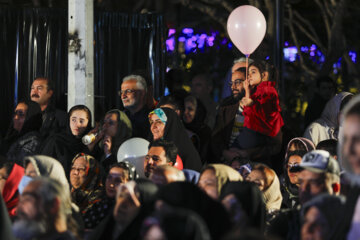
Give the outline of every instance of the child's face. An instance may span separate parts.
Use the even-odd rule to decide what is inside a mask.
[[[256,86],[260,84],[262,80],[262,77],[260,72],[258,68],[254,66],[250,66],[249,69],[248,77],[250,85],[251,86]]]

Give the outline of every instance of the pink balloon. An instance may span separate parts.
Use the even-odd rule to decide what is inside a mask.
[[[227,22],[227,27],[228,33],[232,41],[235,45],[243,54],[248,55],[254,52],[256,48],[260,45],[265,35],[266,31],[266,21],[264,16],[260,10],[253,6],[249,5],[243,5],[233,10],[230,15]]]

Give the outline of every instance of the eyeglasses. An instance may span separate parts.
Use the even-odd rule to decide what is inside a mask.
[[[300,166],[299,163],[288,163],[287,168],[299,167]]]
[[[129,95],[134,93],[138,90],[130,89],[125,89],[127,90],[123,90],[119,91],[119,95],[121,96],[125,94],[125,95]]]
[[[21,118],[24,118],[26,114],[24,111],[17,110],[14,112],[14,116],[16,116],[16,115]]]
[[[238,79],[234,81],[230,81],[229,84],[230,88],[232,85],[235,85],[235,87],[241,86],[239,85],[245,81],[243,80]]]
[[[156,162],[160,161],[160,157],[156,155],[146,155],[145,158],[145,160],[149,161],[151,159]]]
[[[105,124],[109,124],[107,125],[112,126],[116,124],[116,121],[114,121],[110,119],[106,119],[102,122]]]
[[[79,173],[85,173],[86,169],[85,167],[71,167],[71,171],[77,171]]]

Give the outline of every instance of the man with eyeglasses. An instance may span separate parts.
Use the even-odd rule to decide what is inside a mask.
[[[54,88],[51,81],[45,77],[37,77],[33,82],[31,87],[30,96],[31,100],[38,103],[41,108],[43,121],[42,126],[40,132],[43,138],[44,139],[50,135],[61,131],[66,128],[67,115],[66,112],[59,109],[56,109],[53,100]]]
[[[240,105],[240,101],[245,93],[244,89],[243,84],[246,78],[246,67],[241,67],[236,69],[232,74],[231,82],[227,83],[230,85],[232,91],[232,95],[224,99],[220,105],[218,112],[215,126],[213,132],[211,142],[212,148],[211,155],[209,157],[208,161],[213,162],[221,162],[225,157],[225,160],[231,160],[237,156],[228,150],[232,144],[235,138],[237,137],[241,130],[244,122],[244,117],[242,114],[243,109]]]
[[[146,156],[145,155],[144,168],[144,172],[145,176],[149,178],[151,173],[153,173],[154,169],[158,166],[164,165],[168,165],[172,166],[176,163],[177,153],[178,155],[178,150],[174,143],[164,140],[159,140],[152,142],[149,146],[149,150]]]
[[[138,137],[147,138],[150,130],[150,126],[148,120],[148,114],[150,111],[146,104],[146,98],[147,86],[145,78],[139,75],[129,75],[124,78],[122,83],[121,88],[120,94],[123,105],[125,109],[125,112],[129,118],[132,124],[133,130],[133,137]]]

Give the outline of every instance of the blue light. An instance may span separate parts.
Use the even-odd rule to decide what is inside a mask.
[[[186,40],[186,38],[182,36],[183,37],[179,37],[178,40],[180,42],[185,42]]]
[[[303,52],[308,52],[309,50],[310,49],[306,46],[303,46],[299,49]]]
[[[194,30],[191,28],[184,28],[182,31],[183,33],[189,35],[193,34]]]
[[[231,42],[229,42],[227,46],[228,46],[229,49],[232,49],[233,46]]]
[[[268,56],[264,59],[266,60],[269,60],[270,56]]]
[[[284,54],[284,58],[291,62],[297,61],[296,60],[297,54],[298,52],[296,47],[294,46],[292,47],[284,48],[283,51]]]
[[[356,63],[357,53],[354,51],[349,51],[349,55],[351,58],[352,62]]]
[[[288,41],[285,41],[284,44],[286,47],[290,45],[289,44]]]

